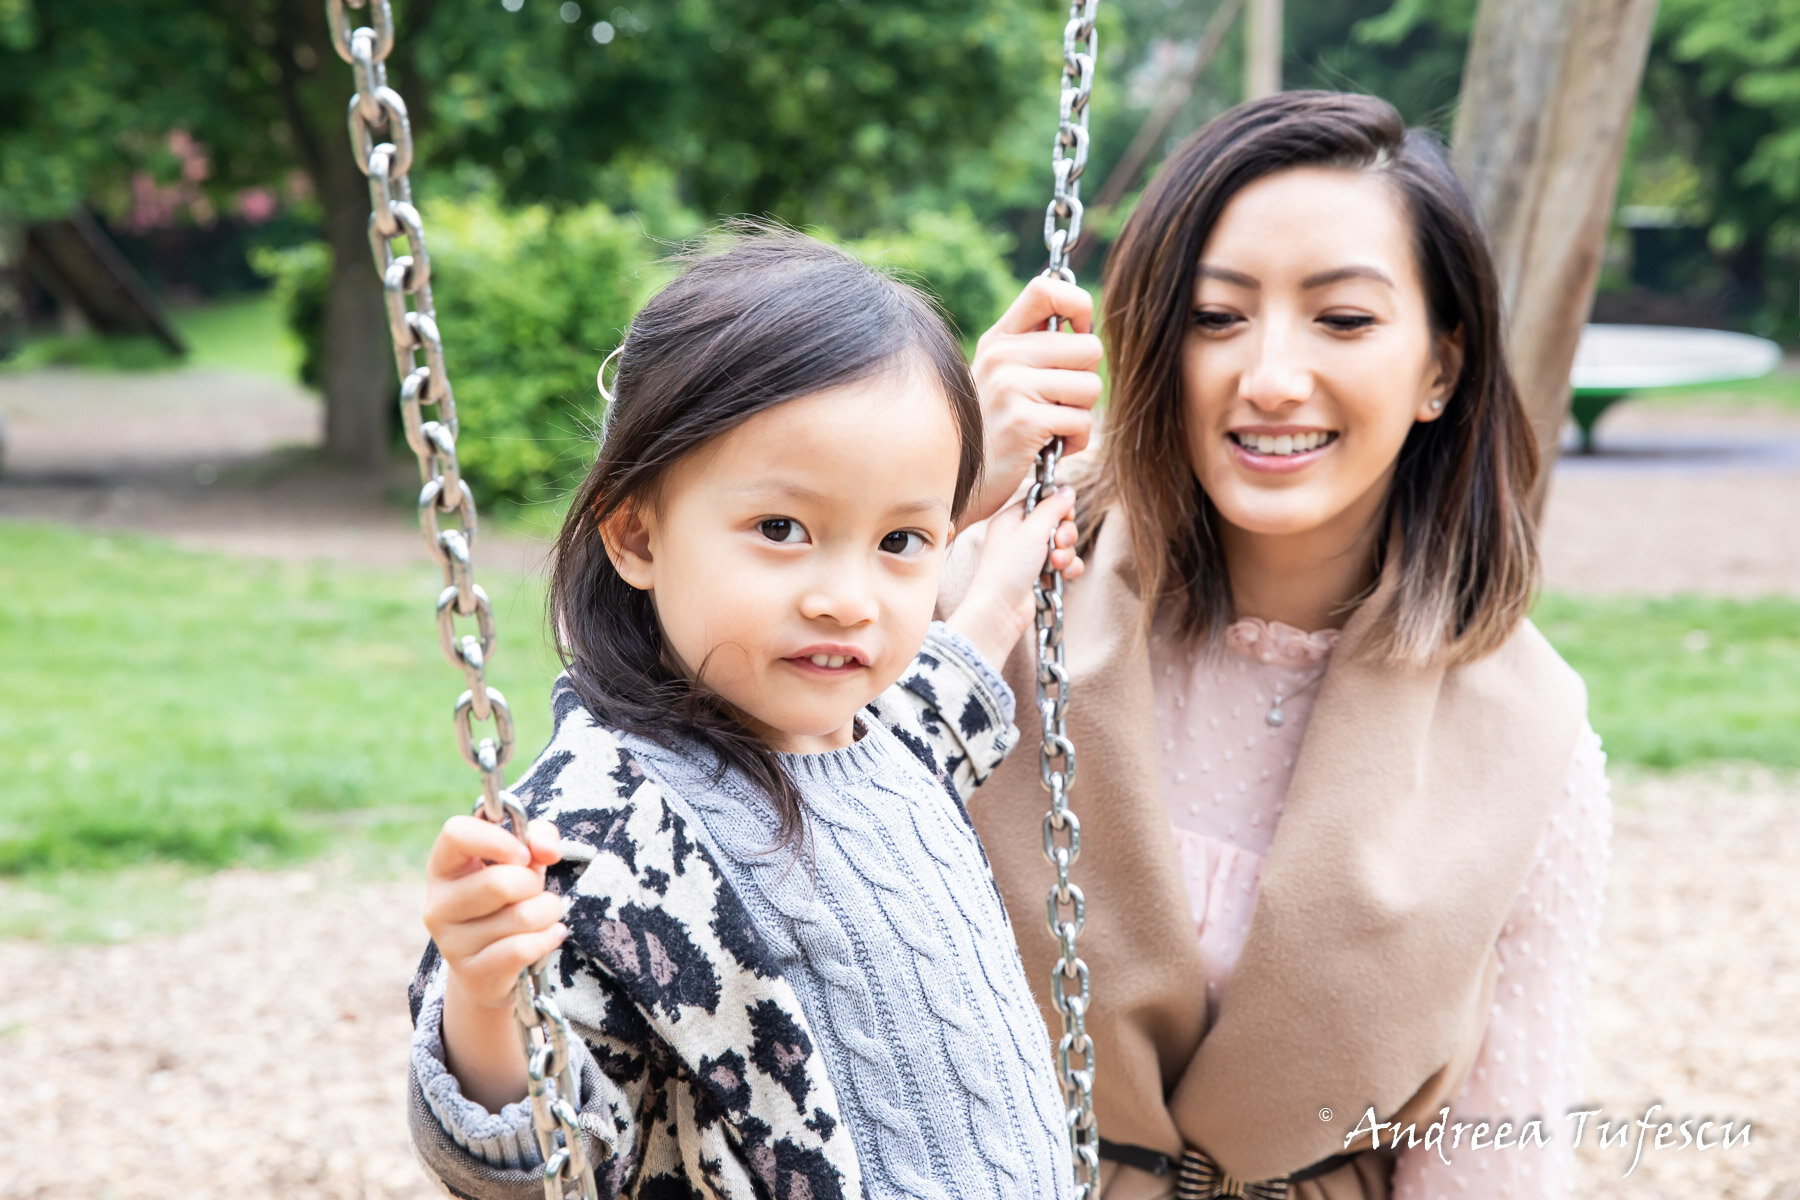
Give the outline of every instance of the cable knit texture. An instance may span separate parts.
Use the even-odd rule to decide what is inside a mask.
[[[1447,1149],[1448,1164],[1424,1147],[1400,1152],[1393,1179],[1393,1200],[1552,1198],[1566,1196],[1572,1151],[1565,1114],[1579,1100],[1582,1029],[1593,949],[1597,939],[1610,834],[1610,806],[1600,739],[1588,728],[1579,740],[1538,857],[1497,944],[1501,973],[1487,1031],[1467,1083],[1452,1105],[1451,1121],[1542,1119],[1549,1149]],[[1215,1002],[1243,947],[1256,901],[1258,883],[1310,717],[1317,684],[1339,636],[1335,629],[1310,633],[1276,622],[1244,617],[1228,627],[1224,652],[1214,657],[1185,647],[1161,628],[1153,633],[1151,656],[1164,794],[1206,972],[1208,1001]]]
[[[1061,1097],[1045,1047],[1048,1038],[1022,969],[1008,918],[962,801],[1016,740],[1011,691],[971,645],[946,627],[935,624],[912,672],[858,716],[858,739],[838,752],[780,757],[802,795],[808,837],[802,853],[772,852],[777,826],[771,807],[754,785],[697,745],[667,746],[616,732],[617,749],[698,839],[796,999],[831,1086],[870,1200],[904,1197],[1059,1197],[1069,1195],[1072,1173]],[[441,1036],[442,970],[422,993],[411,1067],[424,1107],[477,1170],[529,1171],[540,1162],[523,1102],[495,1114],[466,1099],[445,1067]],[[633,1102],[583,1054],[583,1097],[598,1088],[615,1099],[609,1111],[629,1111]],[[821,1110],[813,1115],[828,1139],[834,1119]]]
[[[636,737],[623,742],[666,791],[693,811],[732,887],[742,896],[819,1038],[872,1197],[1040,1197],[1066,1194],[1069,1180],[1060,1100],[1043,1046],[1047,1037],[1025,979],[1005,912],[970,824],[952,794],[930,784],[912,754],[884,727],[869,723],[851,746],[829,753],[781,756],[802,794],[809,829],[805,855],[769,854],[777,822],[750,782],[731,772],[715,784],[713,767],[701,753],[677,754]]]

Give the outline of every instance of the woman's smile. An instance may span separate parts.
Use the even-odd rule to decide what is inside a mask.
[[[1324,457],[1339,441],[1340,435],[1337,431],[1313,427],[1295,426],[1250,425],[1232,429],[1224,437],[1235,461],[1244,468],[1261,473],[1284,474],[1299,472]]]

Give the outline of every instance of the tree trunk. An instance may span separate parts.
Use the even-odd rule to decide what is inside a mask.
[[[1464,75],[1453,141],[1455,165],[1481,213],[1493,246],[1508,318],[1508,352],[1546,464],[1533,502],[1540,510],[1570,402],[1569,378],[1580,334],[1590,312],[1629,125],[1654,25],[1655,0],[1481,0]]]
[[[1246,41],[1245,82],[1246,100],[1257,100],[1282,91],[1283,22],[1283,0],[1249,0],[1249,12],[1245,27]]]
[[[397,383],[381,283],[374,266],[367,236],[370,198],[366,180],[355,163],[344,116],[353,87],[352,73],[332,49],[323,4],[315,0],[278,0],[268,14],[274,28],[271,62],[299,160],[312,180],[324,212],[325,237],[334,259],[324,312],[322,380],[326,411],[325,455],[331,460],[351,467],[379,467],[388,461]],[[309,49],[308,61],[302,66],[290,49],[301,45]]]
[[[22,345],[26,331],[23,267],[24,241],[22,226],[4,212],[0,212],[0,362],[9,357]]]
[[[376,272],[368,240],[369,198],[365,179],[352,163],[350,148],[346,140],[340,168],[325,164],[317,187],[326,212],[326,235],[333,254],[333,266],[325,308],[323,383],[326,412],[325,454],[332,461],[355,467],[379,467],[388,461],[397,378],[381,282]]]

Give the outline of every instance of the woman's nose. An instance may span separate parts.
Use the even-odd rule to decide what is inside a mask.
[[[1240,380],[1240,396],[1262,411],[1273,411],[1306,401],[1313,391],[1313,377],[1309,366],[1304,360],[1299,340],[1279,322],[1264,325],[1252,351],[1252,357]]]

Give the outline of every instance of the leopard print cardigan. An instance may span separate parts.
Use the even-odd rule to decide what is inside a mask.
[[[583,1044],[575,1050],[581,1128],[603,1197],[836,1200],[863,1195],[858,1163],[822,1059],[797,999],[708,850],[611,733],[592,718],[564,676],[551,692],[556,731],[516,791],[532,816],[553,819],[564,838],[593,849],[550,868],[546,886],[564,897],[570,934],[551,962],[556,999]],[[967,667],[926,649],[901,680],[865,708],[865,715],[889,728],[961,804],[1012,748],[1019,734]],[[450,1194],[470,1200],[542,1200],[540,1171],[495,1167],[456,1143],[435,1116],[415,1074],[410,1087],[409,1122],[417,1156]],[[435,946],[428,946],[409,993],[415,1024],[429,997],[441,997],[444,971]]]

